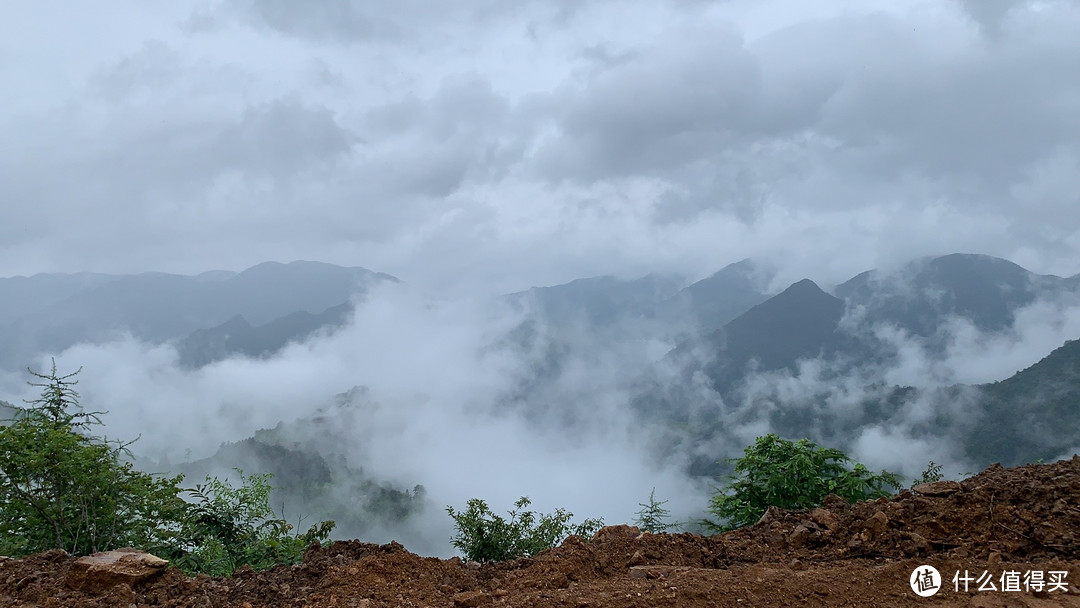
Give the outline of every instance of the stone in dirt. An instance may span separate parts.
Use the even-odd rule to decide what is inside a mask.
[[[452,599],[455,608],[474,608],[483,604],[489,603],[492,599],[488,595],[481,591],[472,591],[455,594]]]
[[[954,494],[962,490],[961,484],[955,481],[939,481],[937,482],[930,482],[917,485],[912,488],[913,492],[926,496],[943,497]]]
[[[590,542],[597,543],[609,542],[609,541],[620,538],[635,538],[640,534],[640,530],[634,526],[623,524],[603,527],[594,534]]]
[[[887,530],[889,521],[888,517],[881,511],[876,511],[871,517],[866,520],[865,529],[873,536],[879,535]]]
[[[756,525],[760,525],[767,524],[780,518],[782,513],[778,507],[774,506],[767,507],[767,509],[759,519]]]
[[[98,553],[77,559],[73,564],[64,582],[70,588],[90,593],[103,593],[120,584],[126,584],[129,588],[161,576],[169,562],[148,553],[128,548]]]
[[[831,531],[838,529],[840,525],[836,516],[829,510],[822,508],[816,508],[811,511],[810,516],[811,520],[815,523],[826,528]]]

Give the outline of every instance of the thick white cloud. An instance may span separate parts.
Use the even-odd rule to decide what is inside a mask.
[[[1080,216],[1076,206],[1080,95],[1074,64],[1080,47],[1080,7],[1069,1],[994,2],[942,1],[804,3],[791,0],[651,3],[623,0],[442,3],[418,0],[380,5],[345,0],[293,3],[265,0],[194,1],[156,5],[113,0],[89,8],[36,3],[0,7],[0,87],[11,92],[0,109],[0,275],[74,270],[195,272],[213,267],[240,268],[265,259],[316,259],[372,267],[431,287],[499,292],[599,273],[630,275],[673,270],[696,276],[748,255],[783,261],[781,277],[837,282],[862,269],[920,255],[967,251],[1010,257],[1035,271],[1072,274],[1080,269]]]

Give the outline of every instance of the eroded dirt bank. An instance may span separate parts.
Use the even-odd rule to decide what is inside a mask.
[[[889,499],[851,505],[832,499],[821,509],[802,512],[772,511],[755,526],[720,536],[642,534],[627,526],[606,527],[589,543],[573,536],[558,548],[531,559],[481,565],[416,556],[395,543],[380,546],[351,541],[310,549],[303,564],[258,573],[241,571],[229,579],[189,578],[174,569],[149,582],[93,593],[72,588],[69,574],[76,560],[60,551],[0,562],[0,606],[81,606],[268,607],[273,606],[367,608],[387,606],[557,606],[602,608],[620,606],[1054,606],[1080,606],[1080,457],[1063,462],[1006,469],[996,466],[962,482],[942,482]],[[912,571],[921,564],[933,565],[943,575],[942,589],[931,598],[918,597],[908,584]],[[973,578],[966,591],[954,592],[953,575],[966,572]],[[1022,582],[1028,572],[1043,572],[1043,589]],[[984,571],[998,590],[976,590]],[[1050,591],[1052,572],[1066,572],[1061,585]],[[1002,591],[1004,583],[1018,579],[1020,591]]]

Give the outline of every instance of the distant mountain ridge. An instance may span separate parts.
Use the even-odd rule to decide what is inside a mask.
[[[635,279],[620,279],[610,275],[576,280],[555,286],[537,287],[504,296],[504,300],[518,307],[529,307],[545,321],[560,326],[577,323],[599,327],[610,326],[630,320],[647,320],[697,334],[717,329],[768,298],[767,286],[775,274],[772,270],[749,259],[728,265],[709,276],[689,284],[682,277],[651,274]]]
[[[322,331],[330,332],[343,326],[348,320],[354,309],[352,302],[345,302],[316,314],[299,310],[260,326],[252,326],[241,314],[216,327],[198,330],[178,341],[176,345],[181,364],[187,367],[199,367],[237,355],[253,358],[265,357],[275,354],[290,343],[303,341]]]
[[[681,278],[651,274],[637,279],[625,280],[610,275],[579,279],[563,284],[545,287],[534,287],[526,291],[509,294],[502,299],[517,307],[528,307],[543,317],[545,321],[559,325],[582,323],[597,326],[609,325],[632,318],[653,316],[658,304],[675,294],[683,282]]]
[[[195,276],[149,273],[121,276],[95,275],[40,275],[28,278],[0,279],[0,293],[43,294],[40,306],[26,313],[26,306],[4,308],[16,317],[0,319],[0,338],[8,347],[0,355],[0,362],[10,367],[22,367],[38,352],[58,352],[80,342],[99,342],[114,338],[122,332],[129,332],[137,338],[156,343],[185,337],[194,332],[219,326],[239,315],[254,326],[266,325],[295,313],[321,314],[333,307],[343,305],[380,282],[398,282],[393,276],[359,267],[345,267],[316,262],[267,262],[237,273],[215,271]]]
[[[982,393],[980,408],[982,415],[973,425],[968,436],[971,454],[978,463],[1000,462],[1009,465],[1030,462],[1038,458],[1050,459],[1062,456],[1066,452],[1080,451],[1080,340],[1074,339],[1066,342],[1035,364],[1004,380],[978,386]]]
[[[878,323],[892,323],[918,336],[931,337],[951,315],[968,319],[982,331],[999,331],[1013,324],[1016,311],[1040,299],[1053,298],[1075,291],[1080,285],[1080,275],[1069,278],[1035,274],[1010,261],[985,255],[965,254],[952,254],[910,262],[895,272],[866,271],[838,286],[834,293],[847,302],[849,308],[861,307],[868,318]]]
[[[717,272],[686,287],[660,305],[669,318],[679,318],[683,312],[688,313],[703,334],[722,327],[753,307],[768,299],[767,286],[775,274],[772,270],[749,259],[745,259],[726,266]]]

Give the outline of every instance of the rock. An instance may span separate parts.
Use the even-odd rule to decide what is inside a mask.
[[[771,527],[764,533],[763,538],[766,544],[772,548],[781,549],[785,548],[787,545],[787,540],[783,532],[776,527]]]
[[[778,507],[774,506],[769,506],[767,510],[763,514],[755,525],[767,524],[780,518],[782,513]]]
[[[641,533],[637,527],[624,524],[620,525],[616,525],[603,527],[594,534],[590,542],[604,542],[619,538],[635,538]]]
[[[840,525],[838,518],[829,510],[822,508],[816,508],[811,511],[810,516],[811,521],[831,531],[838,529]]]
[[[665,578],[676,572],[683,572],[698,571],[705,572],[709,571],[708,569],[687,567],[687,566],[656,565],[652,566],[637,566],[630,568],[629,574],[631,578],[646,579],[654,579]]]
[[[800,547],[805,545],[810,539],[812,535],[811,531],[805,526],[800,524],[796,526],[792,533],[788,536],[788,540],[793,547]]]
[[[901,542],[901,549],[908,557],[919,555],[929,555],[932,551],[932,544],[924,537],[917,533],[912,532],[905,534],[905,538]]]
[[[987,562],[987,566],[989,570],[994,570],[1000,567],[1003,560],[1003,557],[1001,553],[997,551],[994,551],[989,554]]]
[[[841,512],[847,509],[851,506],[845,499],[835,494],[827,494],[822,500],[822,506],[826,509],[832,512]]]
[[[962,485],[955,481],[936,481],[917,485],[912,488],[913,492],[926,496],[943,497],[962,491]]]
[[[581,536],[577,535],[570,535],[563,541],[561,546],[566,547],[576,547],[585,545],[585,540]]]
[[[110,588],[104,599],[110,604],[117,606],[134,607],[136,604],[136,597],[135,593],[129,585],[123,584],[119,584]]]
[[[474,608],[483,604],[490,602],[491,598],[481,591],[469,591],[455,594],[452,598],[455,608]]]
[[[648,560],[643,553],[639,550],[634,553],[631,557],[629,563],[630,566],[638,566],[646,564]]]
[[[118,585],[123,584],[132,587],[161,576],[169,562],[139,550],[128,548],[98,553],[76,559],[65,579],[65,584],[70,588],[90,593],[103,593]]]
[[[883,533],[887,529],[889,520],[883,511],[876,511],[874,515],[867,519],[865,523],[865,529],[873,535],[877,535]]]

